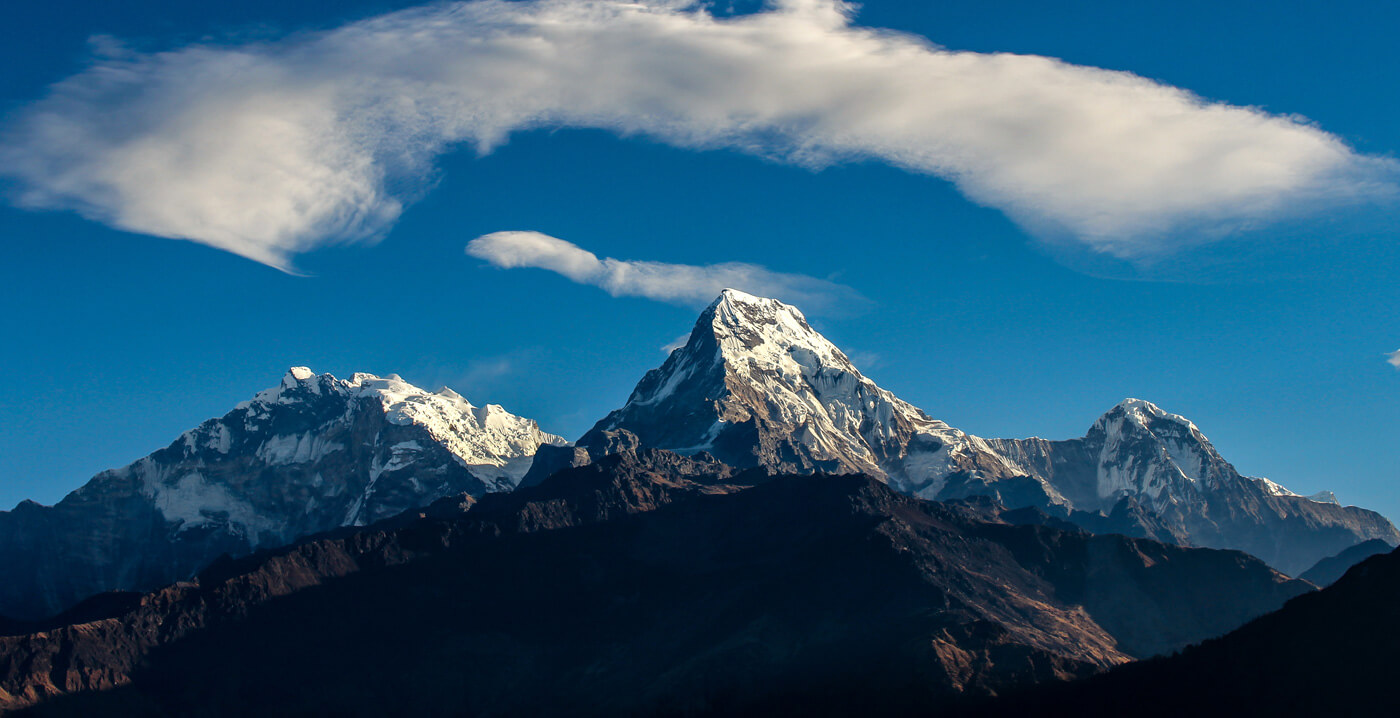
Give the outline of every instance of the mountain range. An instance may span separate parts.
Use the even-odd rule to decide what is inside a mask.
[[[194,579],[147,595],[108,595],[76,623],[0,639],[0,708],[40,703],[37,715],[547,714],[594,715],[857,710],[881,713],[946,706],[961,696],[988,695],[1086,675],[1218,635],[1311,589],[1243,553],[1191,548],[1018,521],[987,499],[942,504],[909,497],[866,475],[781,475],[735,470],[713,459],[635,448],[557,474],[539,485],[479,499],[449,497],[408,515],[215,564]]]
[[[728,289],[700,315],[685,344],[643,377],[625,403],[572,444],[495,405],[475,406],[450,390],[424,391],[393,375],[353,374],[347,381],[296,366],[275,386],[129,466],[104,472],[51,508],[26,502],[0,517],[0,711],[30,706],[41,715],[148,714],[264,715],[269,713],[686,714],[856,711],[887,714],[967,708],[969,699],[1011,696],[987,708],[994,715],[1045,685],[1108,673],[1083,685],[1157,685],[1123,664],[1179,652],[1284,607],[1246,628],[1285,614],[1355,563],[1400,541],[1387,519],[1324,494],[1307,497],[1235,470],[1192,422],[1140,399],[1123,400],[1076,440],[986,439],[962,432],[874,384],[792,306]],[[1377,610],[1355,595],[1353,570],[1325,592]],[[1204,648],[1140,665],[1190,666],[1183,656],[1215,656]]]
[[[0,515],[0,614],[24,620],[55,614],[102,590],[146,590],[187,577],[223,554],[242,555],[336,527],[362,525],[456,494],[480,495],[536,484],[560,468],[587,463],[631,444],[689,455],[703,452],[735,468],[762,468],[774,473],[861,473],[914,497],[941,500],[986,496],[1009,508],[1035,507],[1088,531],[1247,551],[1293,576],[1359,542],[1400,543],[1400,532],[1378,513],[1339,504],[1329,494],[1302,497],[1268,480],[1243,476],[1221,456],[1193,423],[1145,401],[1127,399],[1100,418],[1082,439],[981,439],[937,420],[869,380],[793,306],[727,289],[698,318],[685,344],[643,377],[623,406],[605,417],[573,445],[494,405],[474,406],[447,388],[431,394],[392,375],[355,374],[347,381],[294,366],[277,386],[180,436],[168,447],[121,469],[104,472],[51,508],[28,502]]]
[[[642,378],[625,404],[600,421],[572,447],[547,447],[525,483],[535,482],[562,464],[575,464],[608,451],[611,434],[622,429],[636,435],[641,444],[686,453],[705,451],[736,467],[761,466],[778,472],[858,472],[878,477],[904,493],[937,500],[986,495],[1009,507],[1035,506],[1094,532],[1113,532],[1177,543],[1248,551],[1292,575],[1352,545],[1371,539],[1400,545],[1400,533],[1387,519],[1372,511],[1338,504],[1330,492],[1304,498],[1267,479],[1244,477],[1220,455],[1193,422],[1141,400],[1127,399],[1105,413],[1080,440],[984,439],[958,430],[894,396],[864,376],[838,348],[810,327],[800,310],[778,301],[727,290],[700,315],[685,344]]]

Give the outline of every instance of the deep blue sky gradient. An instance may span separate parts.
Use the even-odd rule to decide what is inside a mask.
[[[1335,490],[1341,499],[1400,517],[1400,375],[1382,356],[1400,346],[1400,230],[1350,231],[1344,217],[1325,217],[1175,259],[1170,281],[1132,281],[1080,272],[1045,251],[1002,214],[969,203],[945,182],[869,163],[812,172],[726,152],[695,153],[593,131],[527,132],[484,159],[465,149],[443,159],[439,184],[376,246],[325,249],[297,260],[310,277],[291,276],[200,245],[127,234],[66,214],[0,208],[0,334],[5,403],[0,409],[0,507],[30,497],[51,504],[101,469],[124,465],[277,381],[290,364],[338,374],[395,372],[429,388],[450,384],[476,403],[498,403],[572,439],[622,401],[641,374],[664,359],[660,347],[688,330],[697,309],[609,295],[541,270],[492,270],[461,252],[468,239],[497,230],[533,229],[567,239],[604,256],[686,263],[745,261],[846,283],[873,300],[866,312],[812,320],[884,387],[958,427],[985,436],[1076,437],[1120,398],[1135,395],[1192,418],[1239,469],[1300,491]],[[1367,3],[1210,3],[865,3],[857,22],[915,32],[950,48],[1044,54],[1083,64],[1130,71],[1219,100],[1305,116],[1367,153],[1393,155],[1400,149],[1400,72],[1393,41],[1400,10]],[[13,110],[83,65],[88,36],[106,33],[154,50],[208,38],[275,36],[405,6],[386,2],[253,2],[217,4],[142,1],[123,4],[69,1],[9,8],[0,39],[0,110]]]

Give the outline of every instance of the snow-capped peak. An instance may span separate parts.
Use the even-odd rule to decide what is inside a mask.
[[[72,601],[100,590],[150,588],[133,583],[185,579],[220,555],[243,553],[342,526],[363,525],[427,505],[441,497],[512,490],[529,468],[540,445],[566,443],[559,437],[540,431],[534,421],[511,414],[495,404],[476,407],[449,389],[430,394],[395,375],[354,374],[348,381],[295,365],[277,383],[220,417],[207,420],[165,447],[124,467],[102,472],[63,500],[61,511],[21,505],[24,514],[53,516],[53,528],[41,534],[84,532],[91,542],[80,551],[93,573],[69,595],[55,597],[48,587],[33,589],[37,602]],[[119,564],[107,550],[114,546],[123,552]],[[73,562],[69,556],[58,557],[63,566]]]
[[[290,368],[278,386],[262,391],[221,418],[209,420],[181,436],[169,447],[112,474],[139,478],[143,491],[167,520],[180,523],[180,531],[212,523],[211,516],[225,516],[256,543],[265,534],[281,541],[297,530],[298,522],[317,521],[315,531],[335,525],[365,522],[423,504],[448,493],[511,490],[529,468],[540,444],[567,444],[562,438],[541,431],[535,421],[513,415],[498,405],[475,406],[450,389],[431,394],[393,374],[384,377],[356,372],[347,381],[300,366]],[[254,475],[286,492],[307,496],[304,513],[291,521],[263,503],[267,487],[240,479]]]
[[[1298,497],[1298,494],[1277,483],[1265,478],[1254,478],[1253,480],[1267,493],[1274,496],[1281,496]],[[1331,492],[1322,492],[1330,495]],[[1306,497],[1311,500],[1313,497]]]
[[[1170,413],[1147,401],[1130,398],[1122,401],[1098,420],[1091,431],[1102,435],[1098,484],[1098,496],[1110,500],[1123,494],[1146,498],[1157,509],[1174,500],[1179,500],[1198,491],[1197,483],[1212,487],[1235,480],[1239,476],[1194,424],[1182,416]]]
[[[382,377],[368,373],[355,373],[346,381],[327,373],[318,375],[306,366],[291,367],[278,386],[260,392],[252,399],[239,404],[234,413],[219,420],[212,420],[180,437],[191,450],[204,445],[226,454],[229,450],[228,428],[220,425],[232,421],[245,433],[272,430],[266,423],[274,408],[284,409],[303,405],[309,413],[326,401],[333,401],[348,421],[359,401],[375,401],[391,424],[420,427],[474,473],[497,476],[513,483],[528,469],[530,459],[540,444],[558,445],[568,443],[560,437],[541,431],[534,421],[513,415],[496,405],[477,407],[446,386],[435,393],[421,389],[393,373]],[[285,438],[279,435],[268,439],[272,444]]]
[[[739,466],[756,463],[776,470],[862,472],[886,478],[899,487],[926,497],[938,493],[948,475],[963,470],[975,476],[1004,474],[1014,469],[981,440],[936,420],[867,379],[838,348],[810,326],[802,312],[782,302],[730,289],[723,292],[700,316],[685,345],[642,379],[625,405],[601,421],[580,443],[602,441],[602,432],[626,428],[645,444],[687,453],[706,449]]]
[[[1182,484],[1203,484],[1210,489],[1251,481],[1268,494],[1274,496],[1305,498],[1322,503],[1336,502],[1326,495],[1304,497],[1268,479],[1242,476],[1222,458],[1209,440],[1194,423],[1183,416],[1165,411],[1151,402],[1128,397],[1099,419],[1094,426],[1104,435],[1099,482],[1100,497],[1113,497],[1124,495],[1146,496],[1156,506],[1168,501],[1185,499],[1196,490]]]
[[[288,377],[296,381],[308,380],[315,376],[315,373],[305,366],[293,366],[288,371]]]
[[[792,361],[810,369],[820,365],[850,367],[850,362],[841,351],[810,326],[800,310],[777,300],[758,297],[732,289],[726,289],[707,311],[722,356],[728,359],[752,361],[771,366]]]
[[[1341,505],[1335,494],[1331,491],[1326,490],[1303,496],[1286,488],[1266,478],[1251,477],[1258,485],[1271,495],[1301,498],[1317,503]]]
[[[1128,397],[1096,421],[1095,428],[1106,433],[1110,444],[1133,440],[1130,435],[1142,435],[1159,444],[1188,479],[1214,478],[1221,469],[1229,468],[1208,439],[1193,422],[1180,415],[1167,412],[1151,402]]]
[[[236,406],[234,410],[246,410],[255,404],[286,404],[298,402],[308,394],[319,396],[325,389],[335,393],[337,380],[329,374],[317,375],[306,366],[293,366],[286,372],[278,386],[258,392],[251,400],[242,402]]]
[[[762,297],[732,288],[724,288],[710,306],[711,308],[724,304],[736,305],[745,304],[764,306],[780,305],[800,314],[796,308],[785,305],[774,299]]]
[[[1341,505],[1335,494],[1331,491],[1324,490],[1313,494],[1306,497],[1308,500],[1319,503],[1332,504],[1340,506]]]
[[[1193,432],[1199,433],[1199,429],[1188,419],[1180,415],[1167,412],[1151,402],[1134,398],[1126,398],[1117,404],[1115,408],[1120,409],[1139,426],[1146,427],[1156,420],[1164,420],[1173,422],[1182,426]]]
[[[317,395],[321,393],[319,377],[307,367],[296,366],[289,369],[276,389],[268,391],[277,391],[279,401],[283,392],[293,392],[297,390],[305,390]]]
[[[540,444],[561,445],[567,443],[563,438],[541,431],[535,421],[511,414],[498,404],[476,407],[455,391],[445,388],[435,393],[420,388],[393,374],[382,377],[366,373],[355,373],[348,382],[341,382],[350,395],[378,399],[389,421],[395,424],[420,426],[466,465],[478,468],[496,466],[515,483],[528,468],[531,458]]]

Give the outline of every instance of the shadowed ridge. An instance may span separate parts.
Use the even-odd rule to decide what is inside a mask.
[[[81,689],[116,689],[57,700],[41,706],[40,715],[108,714],[125,710],[154,714],[254,715],[273,712],[577,713],[738,712],[821,706],[890,714],[937,709],[961,694],[1001,693],[1027,684],[1081,677],[1137,656],[1220,633],[1308,588],[1236,552],[1206,551],[1004,521],[985,499],[950,505],[914,499],[866,476],[777,476],[732,470],[710,459],[643,450],[617,454],[517,493],[490,495],[454,514],[452,500],[414,515],[230,562],[221,571],[141,597],[140,607],[115,618],[0,641],[0,686],[16,705]],[[1172,645],[1154,646],[1142,636],[1171,637]]]
[[[1180,654],[1125,666],[1088,681],[1037,689],[971,707],[957,715],[990,718],[1030,716],[1144,716],[1148,718],[1189,715],[1216,716],[1263,715],[1294,716],[1388,714],[1394,708],[1394,677],[1400,668],[1393,639],[1400,632],[1400,552],[1393,551],[1363,560],[1328,588],[1297,597],[1279,609],[1224,636],[1184,650]]]
[[[1386,542],[1378,539],[1372,539],[1352,546],[1335,555],[1321,560],[1311,568],[1297,577],[1308,581],[1319,587],[1325,587],[1334,583],[1355,565],[1374,555],[1390,552],[1394,548]]]

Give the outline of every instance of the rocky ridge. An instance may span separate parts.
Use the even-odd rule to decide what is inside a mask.
[[[1011,521],[991,502],[940,504],[907,497],[866,476],[770,476],[764,471],[736,471],[710,458],[643,449],[620,452],[526,488],[464,501],[454,497],[390,520],[219,563],[187,582],[114,604],[112,613],[40,632],[0,638],[0,707],[39,704],[37,715],[151,714],[249,715],[308,712],[365,715],[408,712],[519,715],[565,710],[575,714],[754,713],[786,708],[860,710],[880,715],[939,708],[964,695],[991,695],[1031,684],[1085,676],[1133,658],[1169,651],[1224,631],[1311,589],[1240,553],[1197,549]]]

